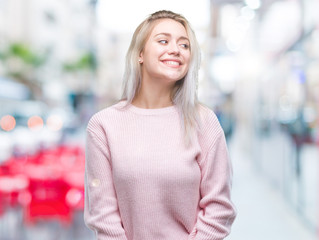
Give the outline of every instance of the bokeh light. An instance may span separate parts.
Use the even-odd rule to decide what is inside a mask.
[[[32,130],[38,130],[42,128],[44,123],[43,124],[43,119],[39,116],[33,116],[29,118],[28,123],[28,127]]]
[[[10,131],[14,129],[16,125],[16,121],[14,117],[10,115],[5,115],[7,116],[3,116],[0,121],[1,128],[6,131]]]
[[[62,129],[63,125],[63,121],[61,117],[57,115],[52,115],[50,116],[49,116],[46,122],[48,128],[53,131],[58,131]]]
[[[70,189],[67,194],[66,196],[66,200],[69,205],[71,206],[75,206],[80,202],[83,197],[83,196],[80,190],[76,189]]]

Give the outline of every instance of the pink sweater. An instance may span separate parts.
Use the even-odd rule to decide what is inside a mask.
[[[176,107],[172,106],[158,109],[143,109],[131,105],[125,111],[119,108],[124,102],[122,101],[95,114],[89,122],[87,129],[86,167],[85,184],[85,205],[84,218],[88,227],[95,231],[98,240],[222,240],[228,235],[236,214],[233,204],[230,199],[232,168],[229,160],[223,132],[214,113],[208,108],[201,106],[201,114],[203,118],[203,129],[198,134],[191,147],[185,148],[181,131],[179,116]]]

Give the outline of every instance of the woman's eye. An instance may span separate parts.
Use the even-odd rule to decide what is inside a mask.
[[[166,40],[160,40],[159,43],[164,44],[168,43],[168,41]]]
[[[189,47],[189,44],[181,44],[182,47],[186,49],[190,48]]]

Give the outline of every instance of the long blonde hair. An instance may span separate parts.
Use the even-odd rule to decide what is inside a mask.
[[[141,23],[134,32],[126,57],[125,70],[123,80],[123,88],[121,100],[127,100],[127,105],[131,104],[141,85],[141,67],[138,61],[140,54],[143,50],[147,40],[156,24],[157,20],[164,19],[172,19],[182,24],[187,32],[190,43],[191,58],[188,71],[184,78],[176,82],[174,87],[172,99],[178,110],[180,115],[182,130],[184,131],[185,141],[186,144],[190,143],[192,138],[200,126],[198,107],[199,104],[197,95],[198,79],[198,72],[200,65],[200,49],[195,34],[186,18],[179,14],[172,12],[173,11],[162,10],[152,14]]]

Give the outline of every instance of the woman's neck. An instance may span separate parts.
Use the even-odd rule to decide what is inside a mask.
[[[168,92],[153,92],[139,91],[139,92],[134,98],[132,102],[133,105],[137,107],[149,109],[162,108],[166,107],[174,105],[173,104],[173,102],[171,98],[171,94]]]

